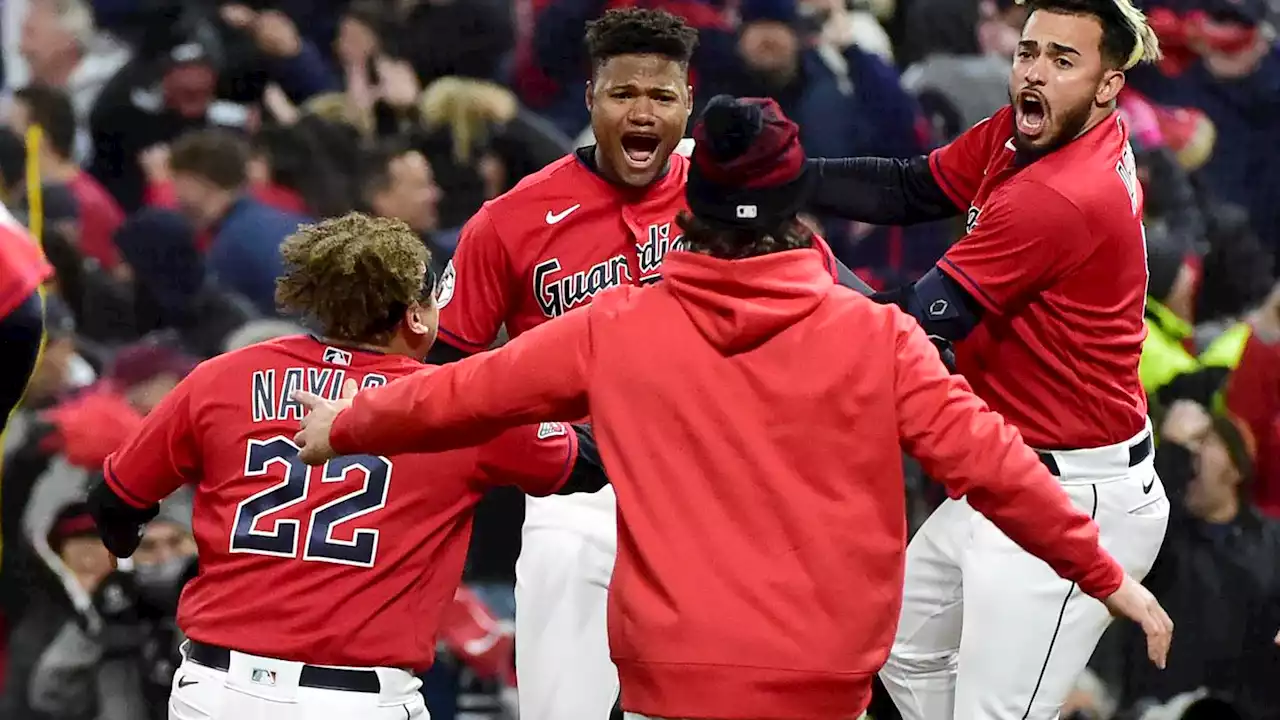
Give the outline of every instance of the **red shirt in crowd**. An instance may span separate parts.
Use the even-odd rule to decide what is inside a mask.
[[[1145,333],[1144,315],[1147,281],[1145,237],[1142,222],[1143,198],[1125,125],[1117,114],[1060,148],[1028,163],[1014,150],[1012,108],[1005,107],[929,157],[936,181],[960,209],[967,209],[966,235],[947,252],[938,267],[967,290],[987,311],[982,324],[956,348],[958,370],[971,382],[976,392],[1020,431],[1031,445],[1045,450],[1099,447],[1127,441],[1144,429],[1148,404],[1137,372]]]
[[[1093,596],[1104,597],[1119,588],[1124,572],[1098,545],[1098,529],[1067,497],[1016,432],[943,366],[934,347],[913,319],[834,283],[822,251],[803,249],[730,262],[688,252],[672,252],[663,263],[664,282],[641,288],[624,285],[597,296],[591,304],[525,332],[501,348],[361,393],[335,420],[330,440],[336,451],[391,453],[462,446],[515,423],[588,414],[618,501],[618,555],[609,593],[609,642],[621,679],[623,709],[652,716],[796,719],[856,717],[869,701],[872,679],[888,655],[901,602],[906,536],[902,459],[904,450],[1013,538]]]
[[[1280,343],[1264,341],[1252,332],[1244,345],[1240,359],[1228,378],[1225,390],[1225,402],[1228,409],[1247,425],[1254,444],[1255,470],[1252,487],[1254,500],[1261,511],[1273,517],[1280,518]]]
[[[117,202],[95,178],[83,171],[78,171],[68,186],[77,203],[80,221],[80,250],[87,257],[93,258],[104,268],[111,269],[118,265],[120,257],[114,242],[115,233],[125,219],[125,214]]]
[[[455,598],[471,534],[472,510],[488,487],[511,484],[535,495],[555,492],[567,479],[577,452],[576,436],[570,427],[556,423],[513,429],[482,445],[428,455],[353,455],[336,459],[312,469],[299,461],[293,440],[303,407],[289,398],[297,389],[335,398],[347,378],[368,389],[425,367],[411,358],[331,346],[306,335],[257,344],[201,363],[147,418],[141,430],[105,462],[106,482],[119,497],[140,507],[150,507],[184,484],[194,484],[193,529],[199,552],[200,574],[183,589],[177,623],[194,640],[254,654],[321,665],[426,669],[433,661],[442,611]]]
[[[53,271],[34,237],[0,204],[0,319],[5,317],[30,297],[44,281],[53,275]]]

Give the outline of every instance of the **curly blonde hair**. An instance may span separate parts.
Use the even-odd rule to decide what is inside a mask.
[[[276,301],[282,309],[301,313],[315,319],[325,335],[334,339],[366,343],[385,343],[393,336],[399,315],[412,304],[425,302],[424,276],[431,256],[419,236],[402,220],[372,217],[356,211],[340,217],[302,227],[282,244],[281,251],[286,267],[276,286]]]

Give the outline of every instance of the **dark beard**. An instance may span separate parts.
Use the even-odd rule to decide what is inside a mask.
[[[746,74],[746,85],[751,91],[745,94],[751,95],[776,98],[786,93],[796,79],[797,73],[796,69],[776,70],[765,70],[748,67]]]
[[[1063,121],[1058,131],[1046,146],[1033,146],[1024,142],[1022,136],[1017,127],[1017,112],[1015,102],[1011,95],[1011,104],[1014,108],[1010,120],[1013,131],[1013,138],[1014,144],[1018,151],[1030,157],[1039,157],[1054,151],[1064,146],[1080,135],[1089,122],[1092,105],[1091,101],[1083,104],[1079,107],[1068,110],[1061,115]]]

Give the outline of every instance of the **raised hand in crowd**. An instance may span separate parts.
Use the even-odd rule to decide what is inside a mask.
[[[277,83],[269,83],[264,89],[262,99],[263,106],[273,119],[280,125],[291,126],[295,124],[301,116],[301,112]]]
[[[252,33],[259,47],[264,53],[277,57],[293,57],[301,51],[302,40],[296,25],[286,14],[272,10],[262,12],[258,14],[252,28]]]
[[[393,108],[402,109],[410,107],[417,101],[422,89],[421,84],[415,71],[411,64],[405,60],[383,56],[375,60],[379,82],[376,91],[376,96]]]

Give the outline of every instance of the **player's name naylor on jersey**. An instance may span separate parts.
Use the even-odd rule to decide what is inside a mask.
[[[297,391],[305,391],[331,399],[338,399],[341,395],[342,387],[348,376],[346,370],[340,368],[293,367],[284,369],[264,369],[255,371],[252,376],[251,393],[252,419],[254,423],[281,420],[293,420],[300,421],[304,413],[302,405],[291,397]],[[352,377],[358,379],[361,390],[387,384],[387,378],[381,374],[369,373],[362,376],[352,373]]]

